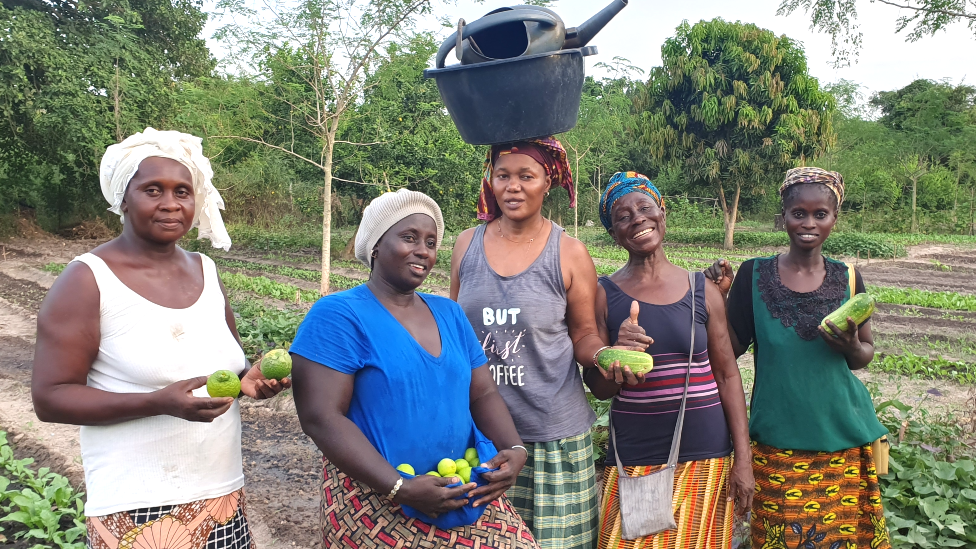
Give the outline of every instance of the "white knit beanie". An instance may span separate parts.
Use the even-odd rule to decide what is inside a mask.
[[[423,193],[406,189],[400,189],[395,192],[386,193],[374,199],[364,210],[362,220],[357,233],[355,245],[355,257],[368,267],[372,268],[371,257],[372,250],[378,241],[392,226],[410,215],[419,213],[428,215],[434,220],[436,228],[436,246],[440,246],[444,231],[444,224],[441,211],[437,203],[431,198]]]

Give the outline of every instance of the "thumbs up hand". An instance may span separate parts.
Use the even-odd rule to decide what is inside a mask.
[[[631,305],[630,316],[621,323],[618,332],[618,338],[613,348],[644,352],[649,345],[653,344],[653,339],[646,335],[645,330],[638,324],[639,313],[640,307],[638,301],[634,300]]]

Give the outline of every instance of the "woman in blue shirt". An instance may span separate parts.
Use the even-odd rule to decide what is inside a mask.
[[[484,545],[502,548],[537,548],[534,538],[503,495],[512,486],[527,457],[511,417],[489,373],[481,346],[459,305],[445,298],[416,292],[436,262],[436,250],[443,235],[443,220],[437,204],[424,194],[403,189],[375,199],[365,211],[356,242],[356,257],[372,269],[368,284],[320,299],[306,316],[290,350],[294,358],[295,400],[303,429],[323,452],[322,525],[325,548],[358,545],[446,547]],[[479,444],[480,462],[491,471],[480,475],[485,485],[422,474],[435,468],[442,458],[463,459],[466,450],[485,438],[501,451],[489,459]],[[451,527],[436,519],[455,517],[465,511],[474,523]],[[398,464],[410,464],[420,476],[403,475],[394,468]]]

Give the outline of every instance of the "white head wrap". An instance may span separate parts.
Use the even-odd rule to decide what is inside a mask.
[[[426,214],[434,220],[436,228],[436,246],[440,246],[444,231],[444,224],[440,208],[434,200],[423,193],[406,189],[399,189],[398,191],[384,194],[376,198],[364,209],[362,220],[357,233],[355,245],[355,256],[368,267],[372,268],[371,259],[371,251],[381,237],[394,225],[403,219],[413,214],[419,213]]]
[[[225,207],[219,193],[212,183],[213,171],[209,160],[203,155],[201,138],[188,134],[175,131],[159,131],[149,127],[143,132],[134,134],[120,143],[109,146],[102,159],[100,167],[100,180],[102,193],[110,205],[109,211],[118,214],[123,222],[124,217],[120,208],[128,184],[143,160],[149,157],[160,157],[175,160],[187,167],[192,175],[195,200],[195,211],[191,228],[197,227],[200,239],[210,239],[214,247],[229,250],[231,242],[219,211]]]

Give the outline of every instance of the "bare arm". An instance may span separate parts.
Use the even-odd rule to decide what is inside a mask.
[[[471,228],[464,231],[459,235],[452,250],[451,266],[450,285],[449,295],[452,300],[457,301],[460,287],[460,277],[459,272],[460,268],[460,264],[463,259],[475,233],[475,229]]]
[[[81,425],[111,425],[135,419],[160,415],[170,415],[193,421],[209,422],[229,409],[234,400],[230,398],[200,398],[192,396],[189,392],[206,384],[206,376],[175,383],[163,389],[149,393],[115,393],[87,387],[87,377],[98,354],[100,339],[100,295],[94,276],[87,265],[76,262],[69,265],[55,282],[42,304],[38,317],[38,330],[31,387],[35,412],[41,421]]]
[[[358,427],[346,417],[352,397],[355,377],[332,369],[297,355],[293,355],[294,398],[303,432],[311,438],[326,458],[347,475],[365,484],[381,495],[389,494],[401,477],[400,473],[383,458]],[[468,499],[457,499],[473,488],[473,483],[450,489],[444,488],[454,480],[423,475],[404,481],[395,498],[395,502],[409,505],[435,517],[440,514],[461,507],[467,503]]]
[[[600,336],[597,326],[596,314],[597,278],[594,264],[584,244],[576,239],[563,234],[561,244],[561,267],[567,294],[567,311],[566,315],[569,334],[573,342],[576,361],[583,366],[584,370],[594,368],[593,355],[602,347],[607,345],[606,340]]]
[[[606,400],[611,398],[619,392],[624,382],[633,385],[643,381],[643,375],[639,379],[627,368],[621,369],[616,362],[609,371],[605,372],[600,368],[589,368],[584,370],[583,379],[595,397],[601,400]],[[607,324],[608,308],[605,289],[601,285],[597,284],[595,321],[601,342],[608,342],[605,344],[614,344],[610,340],[609,329]],[[589,362],[592,366],[592,357]]]
[[[487,464],[490,468],[499,468],[499,470],[481,476],[490,483],[471,492],[470,497],[475,500],[474,506],[479,506],[493,501],[502,495],[513,485],[527,458],[527,452],[513,447],[522,444],[507,406],[497,390],[497,385],[491,376],[487,364],[472,371],[472,377],[470,393],[471,402],[470,407],[472,416],[477,426],[494,444],[500,453]]]
[[[706,304],[709,316],[706,326],[708,343],[708,355],[724,412],[732,437],[735,459],[730,496],[736,498],[737,503],[736,510],[740,515],[751,506],[754,493],[754,481],[751,460],[751,451],[744,393],[740,374],[729,338],[724,299],[718,287],[713,284],[705,283]]]

